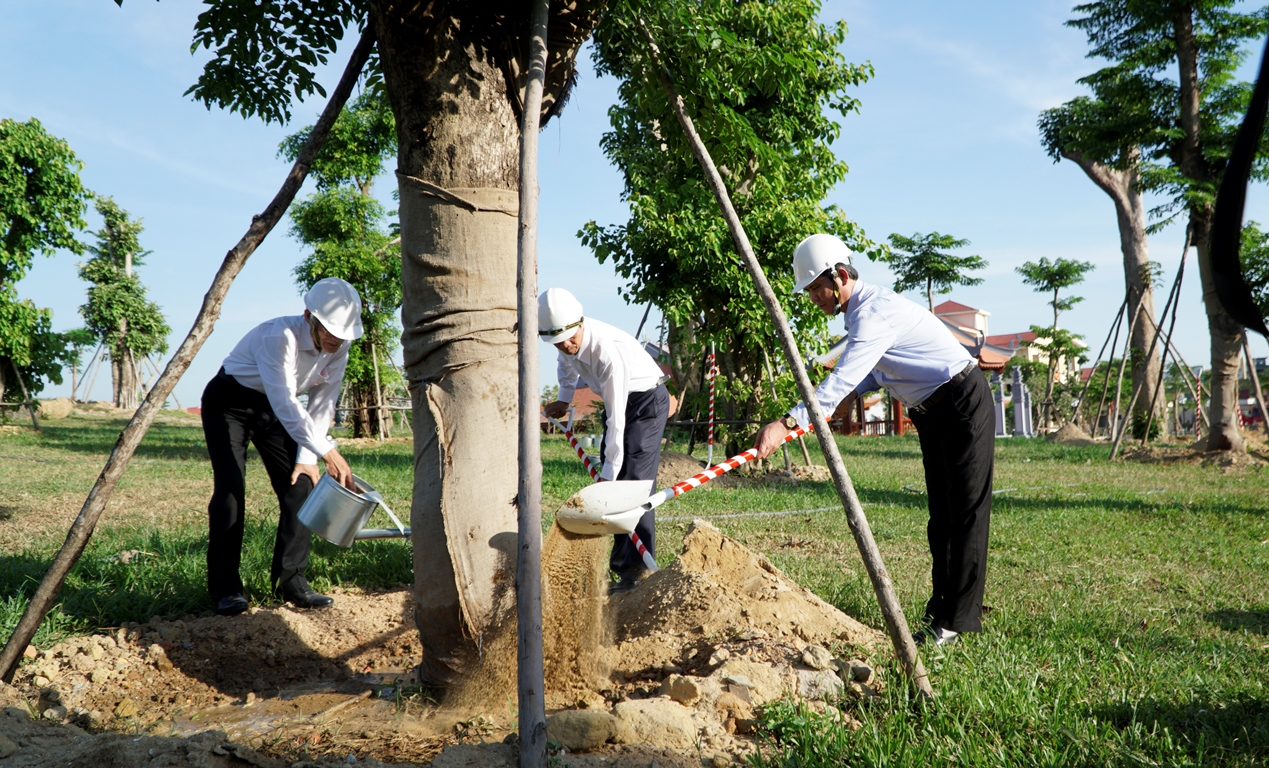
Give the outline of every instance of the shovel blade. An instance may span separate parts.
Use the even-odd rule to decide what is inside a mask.
[[[557,512],[556,519],[560,526],[571,533],[586,535],[626,534],[631,533],[642,514],[641,506],[652,496],[653,480],[635,480],[631,481],[613,481],[593,484],[571,497]]]

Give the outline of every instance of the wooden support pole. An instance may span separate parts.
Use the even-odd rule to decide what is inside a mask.
[[[927,698],[933,695],[926,671],[918,655],[906,620],[865,515],[809,378],[783,310],[758,261],[718,171],[686,110],[684,103],[660,58],[659,50],[647,27],[640,22],[639,29],[648,46],[651,63],[695,155],[718,202],[739,253],[772,320],[783,347],[844,507],[850,527],[871,580],[894,648],[907,676],[919,693]]]
[[[538,138],[546,67],[549,0],[534,0],[532,8],[528,64],[521,129],[517,256],[519,391],[519,440],[518,527],[516,581],[518,632],[518,719],[520,768],[541,768],[547,764],[547,737],[545,719],[541,578],[541,551],[542,545],[541,502],[540,409],[538,348],[537,291]]]
[[[1081,406],[1089,388],[1093,381],[1096,368],[1111,341],[1112,332],[1115,332],[1117,342],[1117,332],[1120,326],[1122,318],[1127,306],[1127,297],[1119,309],[1111,326],[1108,330],[1106,339],[1093,364],[1088,380],[1085,384],[1078,398],[1072,423],[1078,426],[1080,421]],[[1112,351],[1113,358],[1113,346]]]
[[[1123,377],[1131,352],[1131,340],[1137,321],[1144,313],[1144,306],[1140,304],[1129,325],[1128,333],[1124,344],[1120,367],[1117,375],[1114,402],[1114,417],[1109,419],[1108,430],[1108,436],[1112,441],[1117,440],[1120,429],[1116,427],[1121,413],[1120,408]]]
[[[1247,364],[1249,377],[1253,384],[1253,389],[1262,420],[1262,425],[1269,437],[1269,413],[1266,409],[1262,389],[1251,353],[1248,338],[1248,334],[1244,331],[1243,349]]]
[[[159,378],[122,432],[63,544],[41,581],[13,632],[0,654],[0,680],[11,683],[23,653],[55,599],[69,571],[82,553],[119,479],[163,403],[212,331],[229,287],[249,257],[279,221],[301,186],[327,135],[349,96],[375,44],[373,35],[368,28],[361,37],[339,83],[277,194],[261,214],[254,216],[246,233],[226,255],[206,295],[194,324]]]
[[[41,431],[36,412],[36,410],[17,365],[11,361],[12,365],[16,377],[24,394],[24,402],[29,412],[35,431]]]
[[[1179,295],[1192,234],[1188,228],[1184,246],[1177,273],[1164,308],[1160,316],[1160,321],[1167,317],[1170,310],[1173,314],[1172,325],[1174,328],[1176,315],[1179,311]],[[1110,456],[1112,460],[1116,458],[1124,435],[1128,428],[1132,410],[1135,405],[1145,381],[1146,368],[1143,361],[1141,376],[1136,379],[1130,399],[1126,409],[1126,416],[1124,422],[1115,438]],[[1145,357],[1145,361],[1150,360],[1158,344],[1160,335],[1156,326],[1156,332],[1151,336],[1152,340]],[[1168,338],[1169,344],[1171,334],[1170,330]]]
[[[371,346],[376,398],[376,417],[378,441],[382,443],[385,437],[384,407],[377,354],[377,345],[372,342]]]

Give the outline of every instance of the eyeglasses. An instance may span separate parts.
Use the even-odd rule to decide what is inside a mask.
[[[581,320],[559,328],[539,330],[539,336],[551,336],[559,334],[581,325],[583,321]]]

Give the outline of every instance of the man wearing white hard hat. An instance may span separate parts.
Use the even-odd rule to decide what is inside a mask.
[[[601,472],[598,480],[652,480],[655,488],[662,438],[669,411],[669,398],[661,368],[633,336],[609,324],[584,316],[582,306],[570,292],[553,287],[539,295],[539,336],[559,350],[557,373],[559,389],[558,400],[546,406],[545,413],[555,419],[565,415],[580,381],[600,396],[604,403],[604,435],[601,445]],[[628,535],[615,536],[609,567],[619,579],[610,590],[616,593],[633,588],[645,574],[646,565]],[[634,531],[650,554],[655,555],[655,515],[650,509],[640,520]]]
[[[885,288],[862,281],[851,263],[851,251],[835,236],[819,234],[808,237],[797,247],[794,257],[795,291],[803,291],[828,316],[844,315],[848,343],[832,371],[817,388],[817,399],[826,416],[832,414],[841,402],[882,387],[906,405],[920,437],[930,517],[926,531],[932,556],[932,595],[926,606],[926,627],[915,639],[940,645],[955,641],[960,633],[980,631],[986,568],[993,470],[995,425],[992,393],[974,359],[931,311]],[[760,458],[771,454],[793,428],[810,423],[806,405],[799,404],[780,420],[764,426],[754,442]]]
[[[274,318],[257,326],[236,345],[202,395],[202,421],[214,475],[214,488],[208,511],[208,588],[216,613],[230,616],[248,609],[239,572],[244,523],[245,463],[248,442],[256,445],[281,508],[270,575],[273,589],[293,605],[309,608],[328,607],[334,600],[312,590],[305,579],[311,536],[296,515],[320,475],[317,462],[320,456],[330,476],[354,491],[351,469],[328,436],[346,367],[350,342],[362,335],[361,300],[353,285],[334,277],[318,281],[306,294],[304,314]],[[307,407],[297,399],[307,390]]]

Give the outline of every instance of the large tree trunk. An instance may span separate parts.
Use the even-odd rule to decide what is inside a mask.
[[[456,682],[471,665],[490,631],[513,618],[516,553],[517,438],[516,253],[519,151],[519,109],[529,29],[528,9],[509,4],[440,2],[402,6],[376,0],[370,6],[387,90],[397,124],[403,294],[403,356],[412,398],[415,466],[412,518],[415,585],[415,616],[424,650],[420,672],[425,684]],[[582,2],[553,6],[544,113],[549,113],[572,76],[575,54],[597,19],[596,4]]]
[[[1196,248],[1204,301],[1209,326],[1211,361],[1211,396],[1207,450],[1244,450],[1244,444],[1238,429],[1238,371],[1243,333],[1242,327],[1226,313],[1216,295],[1210,260],[1210,238],[1213,204],[1197,201],[1190,204],[1190,233]],[[1214,182],[1219,174],[1203,155],[1200,115],[1200,91],[1198,67],[1198,51],[1194,36],[1192,7],[1182,7],[1177,14],[1174,28],[1178,63],[1180,103],[1179,121],[1183,132],[1178,162],[1183,173],[1194,182]]]
[[[1155,391],[1159,376],[1161,357],[1158,348],[1147,357],[1156,329],[1146,230],[1146,219],[1139,184],[1139,175],[1135,167],[1119,170],[1091,160],[1076,152],[1062,152],[1063,156],[1075,162],[1112,200],[1116,210],[1123,262],[1129,317],[1136,317],[1139,310],[1144,315],[1135,327],[1130,340],[1132,373],[1133,381],[1144,380],[1139,398],[1131,415],[1135,436],[1137,424],[1141,430],[1151,418],[1150,405],[1156,401]],[[1153,420],[1159,421],[1164,404],[1160,402],[1155,405]],[[1140,154],[1135,146],[1129,153],[1134,164]]]

